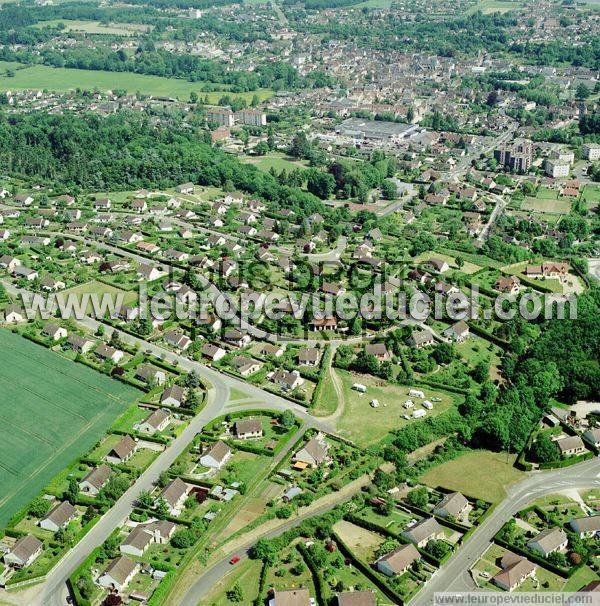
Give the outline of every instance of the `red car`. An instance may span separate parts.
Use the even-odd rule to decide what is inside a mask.
[[[239,562],[240,561],[240,557],[238,555],[234,555],[231,559],[229,563],[232,565],[233,565]]]

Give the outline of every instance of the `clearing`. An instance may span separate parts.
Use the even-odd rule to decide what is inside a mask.
[[[117,416],[141,395],[139,391],[99,373],[83,365],[72,362],[7,330],[0,330],[0,383],[3,393],[0,415],[0,485],[2,489],[0,500],[0,527],[5,525],[14,513],[27,504],[58,473],[75,459],[88,451],[105,432]]]
[[[524,478],[525,474],[513,467],[516,455],[479,450],[469,452],[455,459],[441,464],[429,470],[421,476],[420,480],[429,486],[436,487],[440,486],[450,490],[459,491],[468,496],[484,499],[489,502],[498,502],[506,497],[506,487]]]

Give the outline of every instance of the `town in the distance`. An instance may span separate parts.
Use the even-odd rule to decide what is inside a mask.
[[[388,606],[600,604],[600,0],[0,0],[0,606]]]

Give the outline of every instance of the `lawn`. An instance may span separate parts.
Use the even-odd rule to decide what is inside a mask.
[[[331,415],[336,411],[338,404],[338,398],[330,371],[325,375],[318,400],[315,406],[311,411],[315,416],[322,417]]]
[[[36,65],[15,71],[14,77],[7,77],[0,74],[0,90],[45,89],[62,92],[77,88],[107,90],[123,89],[130,93],[138,92],[148,95],[176,97],[183,101],[187,101],[191,92],[199,93],[204,98],[207,94],[211,103],[215,103],[222,97],[223,92],[202,93],[202,82],[193,83],[182,79],[176,79],[132,73],[56,68],[40,65]],[[260,90],[252,92],[235,94],[232,96],[244,98],[249,102],[256,93],[262,101],[272,95],[270,90]]]
[[[562,591],[569,592],[577,591],[589,583],[598,579],[598,575],[587,566],[584,566],[577,570],[567,581]]]
[[[227,597],[227,592],[237,584],[242,588],[243,598],[239,603],[242,606],[251,606],[254,600],[258,595],[258,583],[262,566],[262,562],[255,560],[251,560],[247,559],[237,565],[223,578],[216,583],[207,595],[205,599],[205,604],[227,604],[232,603]]]
[[[65,30],[71,32],[83,32],[89,34],[99,34],[123,36],[132,35],[149,30],[150,26],[140,24],[124,23],[113,23],[105,24],[95,21],[61,19],[42,21],[34,25],[39,28],[49,27],[53,27],[59,24],[65,24]]]
[[[83,305],[84,301],[83,297],[88,296],[88,303],[85,308],[86,314],[90,314],[94,309],[93,299],[91,299],[92,294],[98,297],[101,305],[107,294],[107,301],[114,304],[114,310],[118,309],[123,304],[134,304],[137,300],[137,295],[135,291],[126,291],[99,281],[94,280],[67,290],[63,291],[66,300],[66,295],[75,294],[76,298],[80,305]],[[105,313],[98,313],[94,316],[100,318],[104,317]],[[110,309],[107,304],[106,308]]]
[[[513,10],[519,9],[523,4],[522,0],[478,0],[467,12],[467,14],[472,14],[480,10],[483,14],[488,14],[496,12],[504,13]]]
[[[438,253],[434,251],[429,251],[420,254],[413,259],[413,262],[418,263],[422,263],[431,259],[432,258],[440,259],[444,261],[449,265],[451,269],[457,269],[456,259],[457,258],[446,254]],[[482,267],[474,263],[468,261],[463,257],[464,265],[461,267],[460,271],[466,274],[472,274],[482,269]]]
[[[370,564],[376,559],[375,554],[378,549],[385,540],[383,536],[379,534],[363,528],[342,519],[333,526],[333,530],[354,555],[365,563]]]
[[[279,173],[284,169],[289,172],[297,168],[304,169],[307,167],[307,163],[299,161],[288,157],[282,153],[272,153],[264,156],[259,156],[244,158],[240,158],[248,163],[249,163],[266,172],[273,168]]]
[[[73,362],[6,330],[0,330],[0,383],[3,389],[3,401],[11,404],[3,407],[0,416],[0,483],[2,490],[0,501],[0,526],[4,526],[16,511],[23,507],[57,474],[72,461],[86,452],[105,432],[117,416],[142,394],[137,390]]]
[[[498,502],[506,497],[506,487],[524,478],[525,474],[512,466],[517,456],[480,450],[466,453],[455,459],[444,463],[427,471],[420,479],[424,483],[433,487],[441,486],[447,489],[459,491],[466,495],[492,502]]]
[[[401,428],[411,423],[419,423],[422,419],[404,420],[402,414],[411,414],[401,405],[408,400],[409,387],[390,383],[368,375],[358,375],[335,369],[343,384],[344,404],[344,410],[341,418],[338,423],[340,434],[351,439],[361,446],[368,446],[380,441],[391,430]],[[418,388],[423,390],[426,399],[441,398],[441,402],[434,402],[434,409],[427,411],[427,417],[438,415],[452,406],[455,396],[427,388]],[[367,387],[367,391],[364,395],[351,388],[354,383],[362,383]],[[370,402],[376,398],[381,405],[377,408],[370,407]],[[420,408],[419,404],[420,400],[413,398],[415,409]]]
[[[521,210],[526,211],[533,211],[542,213],[559,214],[569,213],[571,208],[571,198],[543,198],[538,196],[537,198],[527,197],[523,202],[521,206]]]

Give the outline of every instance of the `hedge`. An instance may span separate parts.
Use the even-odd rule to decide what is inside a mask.
[[[592,459],[595,455],[591,452],[587,452],[581,455],[574,456],[564,459],[558,461],[543,463],[539,463],[539,469],[543,470],[568,467],[587,460]]]
[[[316,594],[316,600],[319,606],[326,606],[327,602],[325,592],[326,584],[321,571],[314,561],[310,552],[302,543],[298,543],[296,546],[311,572]]]
[[[326,345],[324,351],[322,355],[322,359],[320,368],[316,378],[317,384],[313,392],[311,399],[310,405],[315,406],[319,398],[323,383],[330,365],[332,352],[330,345]]]
[[[469,325],[470,330],[477,335],[485,339],[502,348],[507,348],[510,344],[506,341],[481,328],[472,322]]]
[[[528,559],[538,564],[544,568],[564,578],[572,576],[578,567],[572,567],[571,569],[567,569],[551,564],[548,560],[532,551],[525,549],[501,539],[496,536],[494,540],[497,544],[509,550],[524,556]]]

